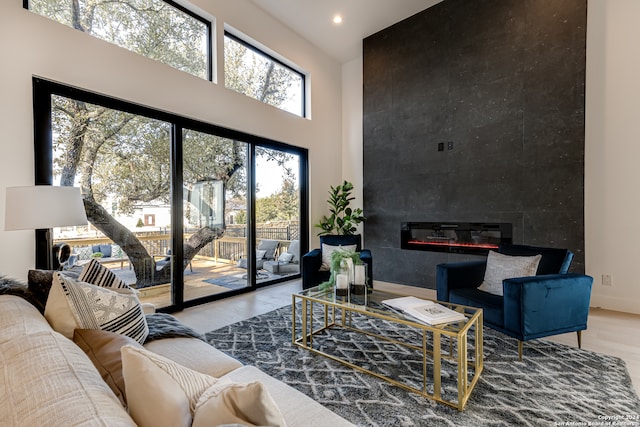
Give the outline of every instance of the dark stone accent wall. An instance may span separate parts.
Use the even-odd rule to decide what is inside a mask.
[[[520,244],[568,248],[576,254],[572,270],[584,273],[584,115],[587,0],[447,0],[365,39],[363,44],[364,56],[364,210],[367,217],[363,240],[374,256],[374,279],[435,289],[435,266],[439,263],[478,259],[478,256],[400,250],[400,223],[406,221],[509,222],[513,224],[513,242]],[[444,151],[438,151],[438,143],[443,143]]]

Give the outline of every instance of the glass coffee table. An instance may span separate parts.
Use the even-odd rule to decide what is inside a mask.
[[[334,290],[317,287],[292,294],[292,343],[295,345],[386,381],[397,386],[438,402],[463,410],[483,370],[483,318],[482,309],[440,302],[444,306],[464,314],[464,320],[436,325],[428,325],[384,305],[381,301],[406,296],[370,288],[367,294],[336,296]],[[392,354],[391,360],[380,361],[380,366],[392,364],[398,374],[393,377],[365,357],[345,357],[348,351],[328,351],[330,346],[324,345],[332,334],[349,333],[365,334],[370,339],[382,344],[364,345],[354,351],[367,352],[367,348],[390,348],[385,353]],[[416,366],[416,372],[403,372],[404,366]],[[410,363],[403,358],[414,358]],[[339,338],[332,341],[344,342]],[[374,325],[373,331],[367,326]]]

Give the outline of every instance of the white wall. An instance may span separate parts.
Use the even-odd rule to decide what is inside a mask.
[[[337,63],[246,0],[194,0],[194,4],[216,19],[216,33],[221,37],[224,21],[297,64],[310,74],[312,120],[303,119],[226,89],[222,84],[214,84],[171,68],[24,10],[20,0],[0,1],[0,51],[3,57],[0,72],[0,176],[0,223],[4,224],[4,195],[6,186],[33,185],[34,179],[32,77],[37,76],[211,123],[307,148],[310,153],[311,225],[325,212],[324,196],[329,185],[342,179],[341,150],[341,68]],[[0,228],[0,274],[25,280],[28,269],[34,266],[34,240],[32,231],[4,231],[3,224]],[[222,68],[221,57],[222,43],[218,40],[218,68]],[[317,240],[312,229],[312,247]]]
[[[585,196],[585,235],[586,273],[594,277],[591,305],[618,311],[640,313],[640,270],[634,263],[640,259],[640,227],[636,227],[640,220],[640,99],[640,54],[634,42],[640,38],[640,0],[588,0],[586,86]],[[361,183],[362,158],[353,153],[362,152],[362,124],[360,111],[359,128],[348,121],[348,117],[356,118],[355,105],[362,107],[362,75],[361,58],[343,65],[343,111],[345,147],[343,151],[343,175]],[[602,274],[611,275],[612,287],[602,286]]]
[[[640,271],[635,264],[640,258],[640,229],[637,225],[640,218],[640,191],[638,187],[640,180],[640,85],[640,54],[634,42],[640,38],[640,0],[589,0],[588,4],[585,175],[585,219],[586,261],[587,273],[594,277],[592,305],[620,311],[640,313]],[[602,286],[602,275],[611,275],[612,287]]]

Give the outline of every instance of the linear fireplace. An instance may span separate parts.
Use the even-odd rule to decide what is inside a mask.
[[[496,249],[502,243],[512,244],[512,225],[508,223],[474,223],[452,222],[403,222],[401,228],[401,248],[405,249],[453,253],[487,255],[489,250]]]

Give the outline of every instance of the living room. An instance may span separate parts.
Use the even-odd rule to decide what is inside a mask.
[[[363,53],[342,62],[322,51],[250,1],[190,1],[200,13],[216,22],[215,31],[219,43],[226,23],[296,63],[310,76],[309,117],[301,118],[266,105],[226,89],[219,83],[205,81],[78,32],[25,10],[19,1],[0,3],[0,46],[5,58],[0,86],[3,136],[0,174],[4,187],[34,184],[32,77],[36,76],[213,124],[309,149],[309,223],[314,224],[326,211],[326,192],[329,187],[345,179],[355,183],[357,205],[364,201],[363,138]],[[639,149],[633,138],[640,126],[635,118],[640,97],[640,85],[635,81],[640,69],[640,60],[628,47],[639,31],[635,22],[640,14],[640,6],[635,0],[589,1],[587,7],[584,166],[584,272],[594,278],[591,306],[620,312],[640,314],[640,291],[636,285],[636,273],[629,262],[638,251],[634,241],[640,240],[640,232],[632,226],[640,208],[635,189],[635,162]],[[27,271],[33,267],[34,242],[32,232],[12,232],[1,230],[0,271],[6,276],[25,279]],[[309,230],[309,248],[319,246],[315,230]],[[221,44],[217,44],[217,69],[221,69]],[[424,141],[435,149],[440,140]],[[434,283],[422,283],[421,287],[434,287]],[[425,1],[425,8],[436,2]]]

